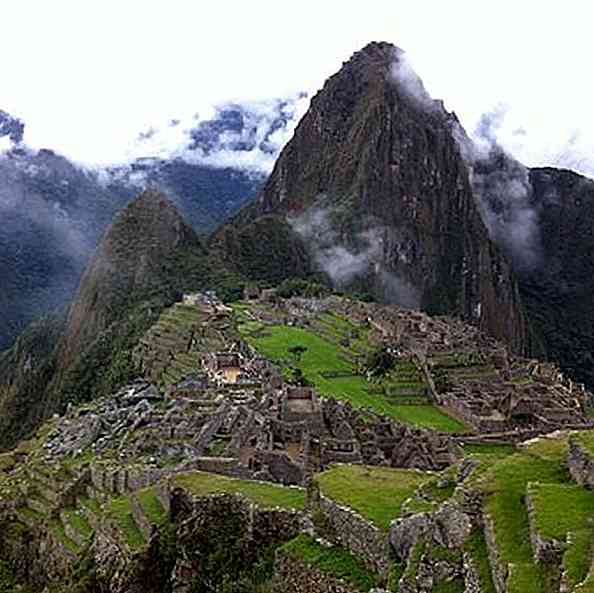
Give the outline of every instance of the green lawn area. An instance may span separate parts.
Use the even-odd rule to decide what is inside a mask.
[[[501,458],[492,458],[493,464],[472,476],[470,480],[485,493],[484,507],[493,520],[496,541],[502,562],[514,565],[507,585],[509,593],[547,593],[547,575],[543,567],[535,564],[529,536],[528,516],[524,499],[528,482],[537,482],[555,484],[562,484],[570,481],[563,462],[562,450],[565,444],[547,439],[543,439],[517,453]]]
[[[264,335],[255,335],[245,334],[246,339],[265,356],[281,364],[292,361],[287,348],[298,344],[308,348],[297,364],[307,380],[314,384],[320,394],[326,396],[349,402],[356,407],[368,408],[375,412],[414,426],[432,429],[445,432],[464,432],[468,430],[466,426],[431,404],[396,404],[397,396],[389,397],[382,393],[371,393],[367,390],[380,387],[368,382],[365,377],[359,375],[331,378],[324,377],[322,373],[335,372],[345,373],[354,372],[352,364],[341,347],[324,339],[312,332],[302,328],[279,325],[267,327]]]
[[[516,451],[516,447],[512,444],[482,443],[468,443],[463,445],[464,453],[468,455],[492,455],[502,457],[512,454]]]
[[[174,483],[186,489],[194,495],[201,496],[218,493],[242,494],[255,503],[265,507],[280,507],[292,509],[303,509],[305,505],[305,490],[301,488],[288,487],[267,483],[236,479],[216,474],[212,474],[205,472],[195,471],[175,476]]]
[[[585,579],[592,561],[591,554],[592,539],[594,535],[594,492],[585,489],[576,485],[560,484],[543,484],[537,483],[528,485],[528,490],[533,502],[535,513],[535,521],[538,532],[546,539],[555,539],[562,542],[569,536],[570,545],[564,554],[564,565],[566,569],[569,583],[574,586]]]
[[[387,530],[392,520],[399,516],[404,501],[413,495],[419,486],[430,479],[433,475],[414,470],[398,469],[357,465],[336,465],[330,469],[317,475],[316,479],[324,495],[340,503],[350,507],[381,529]]]
[[[359,591],[367,592],[377,584],[377,577],[367,569],[363,562],[342,547],[336,546],[329,547],[322,545],[309,536],[302,534],[296,538],[283,545],[280,549],[284,553],[294,557],[309,565],[314,567],[320,571],[338,579],[342,579],[346,581]]]

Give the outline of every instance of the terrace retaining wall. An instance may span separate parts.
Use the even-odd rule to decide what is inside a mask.
[[[335,578],[280,550],[275,556],[274,573],[274,590],[280,593],[359,593],[359,590],[339,579]]]
[[[569,450],[567,459],[570,473],[572,477],[578,484],[590,489],[594,487],[594,460],[590,454],[571,437],[569,440]]]
[[[538,531],[536,524],[535,510],[532,495],[528,492],[525,498],[525,502],[528,514],[530,534],[530,538],[535,562],[549,563],[558,561],[563,551],[566,547],[565,543],[554,539],[549,539],[542,537]]]
[[[390,562],[390,548],[388,534],[379,529],[350,508],[339,504],[320,493],[318,487],[312,483],[308,489],[308,505],[312,513],[321,512],[325,518],[329,530],[334,537],[335,542],[350,551],[356,556],[361,558],[370,569],[379,574],[381,578],[386,578],[389,570]]]

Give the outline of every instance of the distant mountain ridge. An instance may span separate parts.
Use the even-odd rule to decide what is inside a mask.
[[[193,228],[200,233],[210,232],[255,195],[266,177],[262,170],[246,168],[240,163],[226,165],[230,154],[249,155],[256,151],[273,160],[278,149],[278,134],[286,131],[292,120],[294,99],[273,101],[264,107],[239,104],[220,106],[212,120],[197,121],[188,133],[189,144],[186,151],[166,157],[139,158],[128,164],[103,170],[85,169],[51,150],[32,150],[23,143],[26,124],[4,112],[0,112],[0,136],[11,140],[11,148],[0,154],[0,214],[4,223],[0,229],[0,276],[3,280],[0,295],[0,350],[7,347],[29,322],[49,312],[66,306],[73,296],[84,268],[100,238],[115,214],[147,186],[157,186],[167,191],[170,198]],[[225,157],[224,162],[216,162],[217,154]]]

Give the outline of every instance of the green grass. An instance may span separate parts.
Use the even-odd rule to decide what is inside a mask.
[[[500,457],[504,457],[512,454],[516,451],[516,447],[512,444],[482,443],[468,443],[463,445],[464,453],[468,455],[491,455]]]
[[[344,580],[360,591],[367,592],[377,584],[377,578],[361,561],[346,550],[338,546],[327,547],[317,542],[309,536],[303,534],[283,545],[280,549],[282,552],[300,560],[305,563],[334,578]]]
[[[137,493],[137,497],[146,517],[155,525],[161,525],[167,521],[167,514],[156,494],[154,488],[147,488]]]
[[[291,509],[303,509],[305,505],[305,491],[300,488],[291,488],[273,484],[230,478],[225,476],[197,471],[177,475],[174,479],[175,484],[185,488],[193,494],[203,496],[219,493],[242,494],[255,503],[264,507],[279,507]]]
[[[472,558],[479,577],[480,587],[481,593],[497,593],[493,583],[491,570],[487,547],[483,531],[479,528],[475,528],[465,542],[465,551],[469,553]]]
[[[532,499],[535,511],[536,528],[544,538],[564,541],[568,532],[581,528],[589,524],[594,524],[594,492],[590,491],[578,486],[565,484],[554,484],[530,483],[527,489]]]
[[[101,507],[99,503],[96,499],[89,497],[84,498],[80,499],[80,504],[88,509],[97,515],[101,512]]]
[[[65,513],[71,526],[75,528],[81,535],[86,538],[90,538],[93,533],[93,530],[84,516],[80,510],[68,509]]]
[[[525,451],[529,454],[538,456],[540,458],[556,462],[560,464],[564,464],[568,453],[568,441],[566,437],[558,438],[554,438],[540,437],[540,438],[530,441],[526,444],[522,445],[521,449]]]
[[[527,511],[524,500],[527,484],[533,482],[560,484],[568,481],[568,475],[560,457],[563,444],[551,442],[544,443],[539,442],[522,451],[494,461],[490,467],[470,477],[469,481],[476,484],[485,494],[484,507],[493,520],[496,541],[502,562],[514,565],[508,583],[508,593],[546,593],[547,576],[542,567],[535,565],[529,535],[529,525]]]
[[[594,456],[594,431],[582,431],[578,432],[572,433],[572,439],[578,444],[587,452],[593,456]]]
[[[50,525],[50,530],[57,539],[71,552],[76,555],[78,555],[80,551],[79,545],[67,536],[65,532],[64,527],[59,520],[53,520]]]
[[[585,579],[591,564],[591,545],[594,534],[594,492],[585,489],[575,485],[547,484],[529,484],[528,491],[534,504],[536,527],[541,536],[547,539],[554,539],[563,542],[568,538],[571,543],[563,557],[563,562],[568,574],[568,581],[575,585]]]
[[[376,387],[367,381],[365,377],[358,375],[333,378],[325,378],[322,373],[335,372],[353,372],[353,367],[341,347],[326,340],[312,332],[301,328],[281,325],[267,327],[265,334],[260,336],[246,335],[246,339],[265,356],[282,364],[292,361],[287,348],[300,344],[308,349],[297,363],[306,379],[314,384],[319,393],[324,396],[346,401],[359,408],[368,408],[376,413],[388,416],[407,424],[419,427],[428,428],[444,432],[464,432],[468,429],[464,424],[453,418],[433,405],[425,404],[400,405],[391,398],[382,393],[368,393],[369,387]]]
[[[570,534],[569,538],[570,544],[564,553],[562,563],[566,571],[566,578],[570,590],[586,578],[590,569],[592,561],[592,546],[594,535],[592,528],[587,527],[578,529]],[[592,582],[590,586],[594,585]]]
[[[125,496],[121,496],[110,501],[106,508],[108,516],[115,522],[123,534],[126,541],[132,549],[136,549],[142,546],[145,542],[144,538],[133,517],[131,504],[129,499]]]
[[[320,486],[321,492],[328,497],[351,508],[382,530],[387,530],[392,520],[399,516],[404,501],[413,495],[418,487],[429,479],[430,475],[414,470],[398,469],[357,465],[337,465],[320,474],[316,478]]]

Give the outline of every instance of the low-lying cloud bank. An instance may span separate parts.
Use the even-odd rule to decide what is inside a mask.
[[[417,289],[399,275],[386,269],[384,263],[384,250],[385,238],[389,230],[373,219],[359,221],[360,231],[348,234],[348,242],[341,236],[333,222],[334,211],[331,206],[326,207],[314,206],[298,216],[287,219],[294,231],[299,234],[308,246],[312,255],[320,270],[327,274],[336,288],[341,289],[348,288],[360,278],[372,278],[375,288],[385,302],[397,304],[407,308],[418,309],[420,305],[420,295]]]

